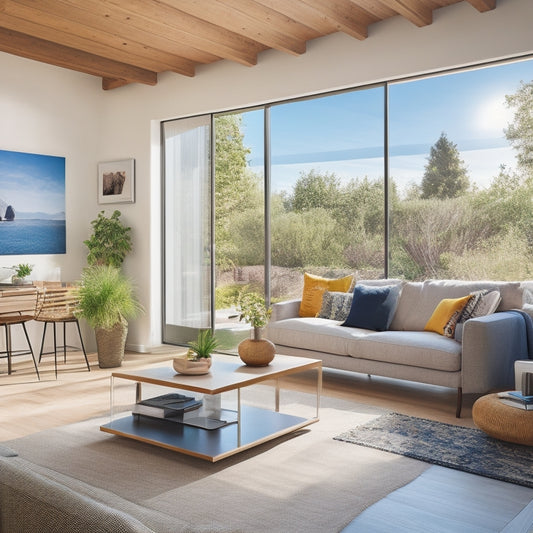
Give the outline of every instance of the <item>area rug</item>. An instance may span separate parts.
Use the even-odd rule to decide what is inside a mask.
[[[30,461],[39,472],[51,470],[65,483],[94,497],[90,487],[105,491],[152,512],[175,518],[174,528],[166,529],[158,522],[148,524],[156,532],[279,533],[303,531],[307,533],[340,532],[356,515],[391,492],[408,483],[429,468],[428,464],[372,449],[346,445],[332,438],[346,428],[362,424],[387,412],[382,409],[337,399],[322,397],[319,422],[293,434],[282,437],[213,464],[168,450],[98,431],[100,424],[108,422],[107,418],[90,420],[45,431],[3,443],[18,452],[18,460]],[[303,414],[317,409],[315,395],[282,390],[282,403]],[[262,390],[258,385],[253,398],[274,400],[273,388]]]
[[[527,446],[517,445],[492,438],[480,430],[433,421],[395,413],[388,413],[335,437],[335,439],[409,457],[430,463],[528,487],[533,488],[533,449]]]

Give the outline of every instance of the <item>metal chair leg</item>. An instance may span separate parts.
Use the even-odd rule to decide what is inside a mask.
[[[46,331],[48,323],[46,322],[44,322],[44,326],[41,344],[39,356],[39,363],[41,363],[42,356],[43,354],[45,339]]]
[[[64,360],[64,364],[66,364],[66,326],[66,322],[63,322],[63,348]]]
[[[8,364],[8,374],[9,376],[12,372],[11,351],[11,342],[9,325],[8,324],[4,324],[5,330],[6,345],[6,349]]]
[[[24,323],[20,324],[22,325],[27,342],[30,350],[34,365],[38,379],[40,380],[40,376],[37,363],[31,344],[27,331],[27,330]]]
[[[54,322],[52,323],[53,327],[53,332],[54,352],[54,358],[55,374],[56,380],[57,378],[57,352],[56,333],[56,323]]]
[[[82,349],[85,359],[85,361],[89,372],[91,370],[90,367],[87,356],[82,337],[81,332],[78,319],[77,321],[76,319],[76,324]]]

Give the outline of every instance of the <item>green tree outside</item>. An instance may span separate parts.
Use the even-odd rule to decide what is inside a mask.
[[[517,159],[519,168],[530,174],[533,170],[533,81],[526,83],[522,82],[516,93],[506,96],[506,102],[508,107],[514,109],[514,120],[505,131],[506,137],[517,151]]]
[[[456,144],[448,140],[447,135],[443,133],[431,148],[421,185],[421,198],[425,199],[434,198],[444,199],[457,197],[465,193],[469,187],[469,181],[464,163],[461,159]]]
[[[515,110],[514,120],[504,132],[517,151],[518,171],[513,173],[503,166],[486,190],[471,189],[466,169],[456,145],[443,133],[430,150],[422,182],[405,197],[400,199],[393,181],[389,191],[390,215],[390,276],[408,279],[445,278],[472,279],[526,279],[533,274],[533,83],[521,84],[516,93],[507,96],[507,104]],[[272,263],[277,267],[300,272],[305,268],[356,269],[361,277],[379,275],[384,263],[384,191],[382,179],[356,178],[343,182],[334,173],[312,170],[300,175],[292,189],[271,196]],[[264,265],[264,203],[262,177],[251,173],[246,163],[250,151],[244,144],[240,115],[227,115],[216,119],[216,199],[215,220],[218,267]]]
[[[236,244],[233,233],[236,218],[244,209],[256,211],[256,217],[263,221],[262,206],[262,183],[261,178],[253,174],[247,166],[247,158],[251,151],[244,144],[244,136],[242,132],[242,118],[240,114],[218,116],[215,121],[215,229],[216,261],[218,265],[226,268],[233,264],[236,253]]]

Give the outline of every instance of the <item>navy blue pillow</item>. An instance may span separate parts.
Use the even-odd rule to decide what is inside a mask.
[[[386,331],[389,327],[396,309],[401,287],[398,283],[398,285],[374,286],[356,285],[353,294],[353,299],[351,308],[348,316],[342,326],[353,327],[378,331]]]

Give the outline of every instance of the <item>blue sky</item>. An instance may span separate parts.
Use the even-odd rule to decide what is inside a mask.
[[[65,158],[59,157],[0,150],[0,199],[13,206],[16,213],[27,212],[41,212],[49,214],[54,214],[65,211]]]
[[[482,187],[488,186],[502,164],[513,168],[515,161],[514,150],[508,145],[503,131],[512,119],[512,111],[505,106],[505,95],[515,93],[521,81],[529,82],[533,80],[533,59],[434,77],[392,84],[389,89],[389,109],[390,123],[389,138],[391,159],[390,172],[402,191],[412,182],[420,183],[430,148],[443,132],[456,144],[468,170],[471,181]],[[333,172],[343,180],[361,177],[379,178],[383,176],[383,138],[384,88],[378,87],[315,99],[277,105],[271,108],[272,154],[272,190],[290,190],[301,173],[312,169]],[[263,138],[262,110],[244,113],[245,144],[252,149],[250,165],[254,170],[261,170]]]

